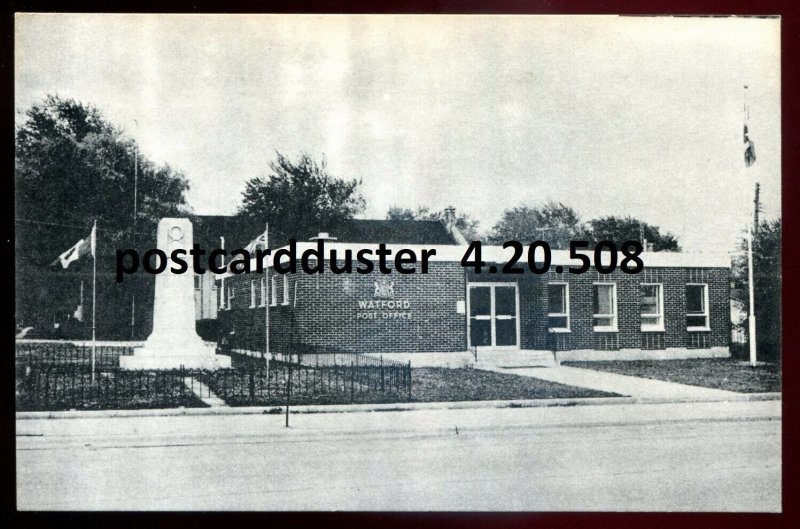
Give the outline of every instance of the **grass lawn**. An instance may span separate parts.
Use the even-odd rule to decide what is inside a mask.
[[[411,402],[430,402],[572,398],[609,397],[620,396],[615,394],[564,385],[523,376],[468,369],[430,368],[412,368]],[[382,393],[375,385],[356,385],[351,398],[349,376],[345,374],[341,380],[334,379],[332,385],[326,377],[309,381],[302,375],[294,379],[291,400],[291,405],[314,404],[369,404],[410,402],[405,390]],[[218,396],[231,406],[278,406],[286,402],[282,376],[271,376],[270,391],[266,391],[264,379],[257,379],[254,384],[254,398],[250,397],[247,374],[228,373],[232,376],[219,372],[203,379]]]
[[[620,361],[574,362],[564,362],[563,365],[578,367],[627,375],[717,389],[746,393],[779,392],[781,384],[781,372],[779,363],[764,363],[752,368],[747,362],[732,358],[705,359]]]
[[[412,401],[419,402],[502,400],[564,398],[616,397],[620,395],[559,384],[529,377],[471,369],[425,368],[413,368],[412,373]]]

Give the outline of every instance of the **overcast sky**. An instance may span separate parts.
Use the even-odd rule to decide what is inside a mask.
[[[780,216],[780,22],[774,19],[469,16],[352,16],[58,15],[36,14],[16,16],[16,108],[22,111],[51,93],[93,104],[137,141],[146,157],[183,171],[190,180],[189,204],[200,214],[232,214],[248,179],[265,174],[276,150],[293,157],[303,150],[319,158],[324,152],[332,174],[362,179],[367,206],[364,218],[383,218],[389,206],[441,208],[451,204],[480,220],[482,230],[488,230],[508,207],[554,199],[574,207],[584,219],[611,214],[636,216],[676,234],[689,251],[729,251],[752,210],[753,178],[761,179],[764,212],[767,217]],[[749,85],[750,125],[758,162],[744,172],[742,137],[743,84]]]

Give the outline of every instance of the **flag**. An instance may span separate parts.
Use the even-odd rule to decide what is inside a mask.
[[[746,123],[744,126],[744,147],[745,145],[744,158],[746,167],[752,166],[756,160],[756,156],[755,152],[754,143],[750,140],[748,132],[748,127]]]
[[[266,235],[267,234],[263,233],[248,244],[244,249],[249,253],[255,253],[259,246],[263,246],[266,250]]]
[[[96,254],[96,229],[94,226],[89,236],[80,240],[72,247],[60,255],[53,263],[60,262],[63,268],[67,269],[71,263],[89,254],[94,258]]]

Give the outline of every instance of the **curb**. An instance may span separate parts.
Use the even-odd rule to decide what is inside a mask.
[[[409,403],[338,405],[299,405],[289,407],[292,414],[389,412],[425,410],[460,410],[494,408],[499,409],[562,407],[603,405],[692,403],[766,401],[782,400],[782,393],[754,393],[722,398],[652,398],[616,397],[510,400]],[[286,412],[284,406],[259,406],[253,407],[174,408],[164,409],[60,411],[44,412],[16,412],[16,420],[96,418],[171,416],[249,415],[278,414]]]

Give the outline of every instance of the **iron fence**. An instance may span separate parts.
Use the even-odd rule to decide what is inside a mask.
[[[117,368],[97,370],[93,382],[91,370],[84,369],[78,364],[58,365],[34,364],[29,366],[18,366],[16,381],[16,406],[18,411],[51,411],[76,409],[122,409],[192,407],[206,406],[201,399],[208,396],[208,389],[196,381],[192,373],[182,369],[159,371],[125,371]]]
[[[16,402],[18,411],[47,411],[78,409],[117,409],[185,407],[206,407],[204,400],[216,396],[230,406],[301,404],[334,404],[395,402],[411,400],[411,365],[399,362],[352,353],[321,354],[317,353],[303,353],[282,355],[268,364],[259,353],[244,354],[227,351],[232,358],[232,368],[213,371],[180,369],[152,371],[128,371],[119,369],[119,357],[133,354],[133,348],[125,346],[97,346],[93,381],[91,366],[91,346],[71,343],[16,343]]]
[[[230,352],[233,363],[233,369],[204,373],[199,377],[219,397],[232,406],[254,405],[309,404],[332,404],[394,402],[411,400],[411,363],[406,364],[357,354],[313,354],[284,355],[267,363],[259,356]]]

